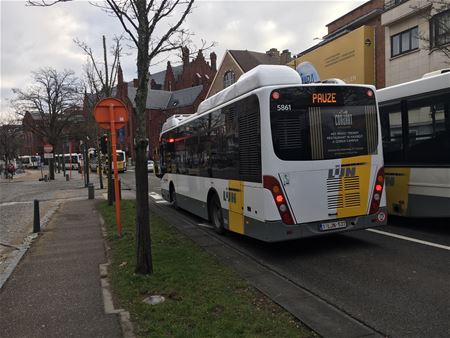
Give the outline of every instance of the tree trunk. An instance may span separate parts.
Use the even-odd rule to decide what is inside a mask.
[[[140,141],[136,145],[136,164],[135,168],[136,188],[136,242],[137,258],[136,273],[145,274],[149,274],[153,272],[150,231],[149,220],[148,179],[147,167],[146,163],[147,161],[146,150],[148,142],[145,139]]]
[[[137,122],[136,135],[136,164],[135,168],[136,188],[136,269],[136,273],[145,274],[149,274],[153,273],[149,216],[148,187],[147,159],[146,152],[148,141],[146,137],[146,105],[148,89],[149,51],[149,28],[148,18],[146,12],[146,1],[140,1],[136,3],[139,23],[138,34],[138,52],[137,59],[138,81],[138,86],[135,99],[136,107],[136,118]]]
[[[54,160],[55,159],[49,159],[49,168],[50,180],[54,180],[55,178]]]

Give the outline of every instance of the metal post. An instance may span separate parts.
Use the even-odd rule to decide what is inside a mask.
[[[88,199],[94,199],[95,190],[94,189],[94,185],[93,183],[89,183],[88,186]]]
[[[37,233],[40,232],[40,219],[39,204],[39,200],[34,200],[34,216],[33,229],[33,233]]]
[[[85,168],[85,172],[87,185],[89,186],[90,181],[89,177],[89,173],[90,169],[89,165],[88,148],[86,143],[84,148]]]

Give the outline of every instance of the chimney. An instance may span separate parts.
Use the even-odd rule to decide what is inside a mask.
[[[271,48],[270,50],[266,51],[266,54],[272,57],[279,57],[280,55],[278,50],[276,49],[278,48]]]
[[[217,60],[217,57],[215,53],[214,52],[210,53],[211,67],[211,68],[215,73],[217,69],[217,67],[216,69],[217,63],[216,64]]]
[[[189,63],[189,49],[187,47],[183,47],[181,48],[182,50],[182,56],[183,66],[187,66]]]
[[[283,50],[280,56],[280,63],[281,65],[285,65],[289,63],[292,60],[291,53],[288,49],[284,49],[286,50]]]

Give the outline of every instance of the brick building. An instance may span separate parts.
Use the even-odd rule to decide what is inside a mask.
[[[39,155],[43,158],[44,151],[43,148],[44,144],[49,143],[55,146],[54,153],[69,153],[69,148],[74,153],[80,153],[80,141],[85,139],[86,133],[86,118],[85,111],[77,107],[68,109],[56,119],[49,121],[47,117],[38,112],[32,112],[26,111],[22,120],[23,136],[23,141],[21,146],[20,155]],[[58,142],[57,146],[51,142],[52,138]]]
[[[216,53],[210,53],[211,64],[207,62],[201,50],[191,62],[189,50],[185,46],[182,50],[182,64],[174,67],[168,62],[165,70],[154,74],[149,74],[149,86],[146,107],[146,134],[149,140],[149,147],[148,152],[150,158],[158,158],[159,142],[159,136],[162,125],[167,118],[175,114],[191,114],[196,112],[198,106],[205,98],[216,72]],[[124,101],[130,112],[135,112],[135,99],[137,88],[137,78],[129,82],[124,82],[122,70],[119,65],[117,86],[114,93],[116,97]],[[127,125],[124,129],[122,143],[119,147],[125,151],[129,157],[135,158],[134,141],[134,132],[136,128],[135,114],[131,113]]]

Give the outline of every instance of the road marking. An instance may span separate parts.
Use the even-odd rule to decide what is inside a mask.
[[[368,231],[376,233],[383,235],[400,239],[418,243],[446,250],[450,251],[450,246],[447,246],[434,243],[413,238],[395,234],[387,232],[374,229],[365,229]]]
[[[163,197],[159,194],[155,192],[150,192],[148,195],[154,199],[157,200],[163,200]]]
[[[214,227],[212,225],[203,223],[198,223],[197,225],[201,227],[202,227],[210,229],[214,229]]]
[[[15,205],[20,204],[30,204],[34,202],[32,201],[24,201],[22,202],[8,202],[0,203],[0,207]]]
[[[155,203],[160,204],[168,204],[170,203],[164,200],[158,200],[156,201],[155,202]]]

